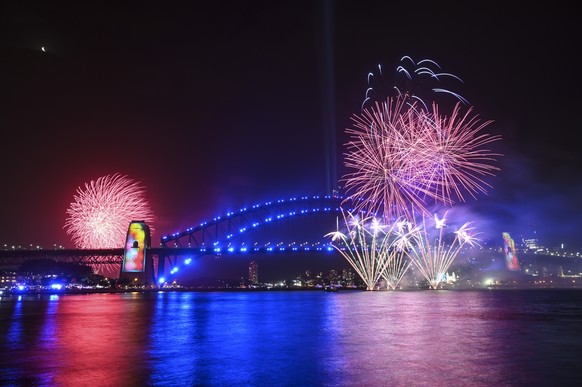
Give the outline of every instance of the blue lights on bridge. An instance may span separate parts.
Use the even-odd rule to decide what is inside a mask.
[[[180,269],[178,266],[176,266],[172,268],[170,272],[170,276],[171,276],[177,273]],[[168,280],[169,279],[163,276],[158,279],[158,284],[161,284],[159,285],[166,283]],[[192,258],[186,258],[183,262],[184,265],[190,265],[192,262]]]
[[[324,237],[331,231],[336,229],[338,217],[342,216],[342,210],[351,210],[345,205],[345,199],[334,196],[319,196],[305,197],[264,203],[216,217],[211,221],[202,222],[199,226],[189,227],[184,231],[162,237],[160,248],[150,247],[150,258],[158,260],[157,274],[150,278],[157,282],[166,283],[168,277],[175,277],[187,265],[192,265],[193,260],[206,256],[258,254],[293,254],[310,253],[333,254],[337,252],[331,244],[331,239]],[[98,251],[94,254],[87,255],[87,251],[58,251],[60,259],[74,259],[90,264],[113,263],[119,253],[115,248],[107,251]],[[18,256],[9,258],[17,260],[22,259]],[[51,252],[41,250],[43,255]]]
[[[328,214],[339,215],[341,211],[341,205],[346,199],[335,196],[305,196],[298,198],[294,198],[254,205],[250,211],[246,206],[240,210],[227,212],[224,216],[218,216],[209,221],[203,222],[198,226],[188,228],[184,231],[161,237],[161,246],[166,247],[182,247],[205,248],[205,246],[213,246],[209,252],[217,253],[228,252],[258,252],[262,250],[271,251],[310,251],[314,249],[326,250],[330,242],[323,239],[323,235],[335,227],[335,220],[325,231],[319,230],[316,234],[318,239],[314,241],[301,243],[297,248],[297,242],[277,243],[266,241],[249,243],[248,239],[244,242],[242,235],[253,231],[252,239],[256,237],[255,230],[263,226],[290,219],[297,218],[303,215],[313,215]],[[282,243],[287,246],[281,247],[273,247],[274,244],[278,246]],[[315,238],[312,234],[310,238]],[[286,238],[292,238],[285,235]]]

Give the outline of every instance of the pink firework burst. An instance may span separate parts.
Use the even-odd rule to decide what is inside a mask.
[[[345,155],[345,165],[354,171],[342,177],[349,198],[358,204],[358,210],[381,215],[388,219],[394,219],[404,216],[412,218],[416,212],[431,214],[426,207],[435,202],[451,205],[458,201],[465,201],[464,191],[475,197],[478,192],[486,193],[487,182],[482,178],[499,169],[491,164],[499,154],[484,149],[486,145],[501,138],[481,132],[491,121],[481,122],[470,107],[465,113],[461,112],[460,103],[456,104],[450,117],[440,115],[436,103],[430,113],[401,96],[392,99],[388,98],[383,104],[376,103],[374,108],[364,110],[362,114],[353,116],[354,127],[345,130],[351,139],[347,144],[348,151]]]
[[[471,107],[463,112],[459,102],[455,105],[449,117],[440,115],[438,105],[434,102],[432,113],[421,112],[422,132],[418,134],[418,141],[414,141],[414,148],[410,150],[414,154],[413,162],[420,164],[416,167],[425,172],[423,179],[419,179],[418,183],[424,186],[430,197],[445,204],[452,204],[457,201],[466,202],[464,192],[468,193],[473,199],[477,199],[477,194],[481,193],[486,194],[490,186],[483,178],[487,176],[492,176],[500,169],[493,165],[497,157],[502,155],[491,151],[485,147],[489,144],[499,140],[501,136],[488,134],[482,131],[493,121],[481,121]]]
[[[410,144],[415,141],[416,133],[423,131],[417,127],[419,115],[415,109],[408,107],[404,98],[393,98],[381,104],[376,103],[375,108],[367,109],[360,115],[351,116],[355,127],[346,129],[346,133],[352,138],[346,145],[348,151],[345,155],[345,166],[355,171],[344,175],[343,179],[348,198],[353,200],[358,211],[378,216],[383,215],[388,220],[410,215],[413,207],[425,208],[425,198],[430,192],[423,192],[424,186],[417,184],[416,176],[425,172],[418,171],[410,152]]]
[[[67,218],[65,224],[66,233],[71,236],[76,248],[95,249],[114,248],[123,247],[128,226],[132,220],[142,220],[149,224],[152,231],[153,214],[145,195],[145,188],[138,182],[120,174],[111,174],[85,184],[84,189],[79,187],[73,201],[67,210]]]

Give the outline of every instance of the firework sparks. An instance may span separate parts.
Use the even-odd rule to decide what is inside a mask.
[[[140,183],[120,174],[115,174],[102,177],[85,184],[84,189],[79,187],[73,201],[67,210],[67,217],[64,228],[78,249],[101,249],[123,247],[128,226],[132,220],[142,220],[150,224],[154,217],[145,196],[145,189]]]
[[[382,273],[382,277],[386,282],[387,288],[393,290],[397,289],[402,279],[408,270],[412,262],[406,259],[405,253],[401,250],[396,250],[393,255],[392,259],[387,262],[386,269]]]
[[[406,55],[396,70],[402,82],[396,84],[394,98],[387,95],[383,98],[371,81],[380,78],[371,73],[368,77],[369,85],[361,114],[352,116],[353,126],[345,131],[350,137],[345,155],[345,166],[352,171],[342,177],[347,194],[344,204],[348,199],[355,204],[355,211],[370,216],[378,216],[389,222],[396,220],[392,229],[396,238],[373,251],[363,244],[359,229],[350,229],[349,238],[341,233],[332,233],[332,241],[342,241],[346,247],[343,254],[370,287],[377,278],[371,275],[380,273],[391,288],[395,288],[409,266],[403,255],[381,256],[389,252],[403,252],[419,270],[434,290],[438,287],[462,246],[476,244],[473,231],[468,222],[455,232],[454,242],[447,244],[443,239],[447,221],[434,216],[437,233],[427,231],[427,219],[433,219],[429,208],[435,205],[453,206],[456,202],[465,202],[467,193],[475,199],[478,193],[486,193],[491,186],[484,180],[499,169],[491,164],[501,155],[485,148],[491,143],[502,138],[482,132],[492,121],[481,121],[470,106],[465,112],[461,110],[462,104],[469,105],[468,101],[459,94],[433,84],[448,79],[463,83],[459,77],[443,71],[436,62],[426,59],[417,63]],[[443,106],[435,101],[435,94],[453,96],[456,100],[448,116],[440,114]],[[357,265],[368,268],[377,262],[381,262],[382,270],[357,270]],[[415,221],[420,215],[423,221],[419,226]],[[427,85],[431,94],[426,94]]]
[[[468,192],[474,199],[479,192],[486,193],[489,186],[482,177],[492,176],[498,168],[490,164],[500,155],[485,148],[487,144],[496,141],[501,137],[480,132],[493,121],[481,122],[470,108],[463,114],[460,103],[456,104],[450,117],[440,115],[438,105],[434,104],[431,112],[417,109],[415,103],[409,104],[405,98],[396,97],[352,117],[354,126],[345,130],[351,139],[346,145],[348,151],[345,155],[345,166],[355,171],[342,176],[349,199],[360,198],[358,210],[382,214],[387,219],[394,219],[404,216],[410,218],[415,216],[415,212],[429,214],[427,207],[437,201],[449,206],[458,201],[466,201],[463,192]]]
[[[446,224],[446,215],[440,220],[435,216],[435,223],[433,228],[427,227],[427,217],[423,217],[420,225],[412,227],[407,245],[406,253],[414,265],[428,282],[432,289],[437,289],[447,273],[450,267],[465,244],[472,246],[478,245],[475,231],[470,222],[465,223],[457,230],[453,232],[454,236],[453,241],[449,243],[446,239],[448,235],[445,234]]]
[[[414,162],[423,164],[416,167],[426,173],[417,183],[423,185],[433,199],[446,204],[451,204],[457,201],[466,202],[463,192],[468,192],[475,200],[477,193],[487,193],[486,187],[492,187],[481,177],[492,176],[499,169],[492,164],[500,154],[491,151],[485,147],[490,143],[500,140],[500,136],[487,134],[482,131],[493,121],[481,121],[471,107],[463,113],[458,102],[449,117],[440,115],[438,106],[434,103],[432,113],[420,113],[423,125],[416,126],[421,129],[422,133],[415,132]]]
[[[339,231],[339,221],[337,230],[326,235],[326,237],[331,237],[332,245],[349,263],[364,282],[368,290],[375,290],[380,277],[387,281],[389,288],[395,289],[410,265],[404,258],[404,253],[396,244],[401,236],[400,227],[395,225],[382,225],[378,219],[370,216],[360,219],[351,213],[342,210],[344,224],[348,227],[346,233]]]
[[[453,97],[454,101],[463,103],[465,105],[470,105],[469,101],[460,94],[451,90],[449,86],[454,87],[464,83],[461,78],[451,73],[442,71],[441,66],[436,62],[430,59],[424,59],[416,62],[409,56],[403,56],[396,68],[396,74],[393,85],[388,85],[384,77],[382,66],[378,65],[377,73],[370,72],[367,78],[368,84],[361,110],[392,97],[402,97],[409,103],[417,103],[419,108],[428,111],[431,104],[437,97],[444,96]]]
[[[425,208],[425,196],[430,193],[421,191],[422,187],[410,179],[416,175],[416,165],[410,155],[410,145],[414,140],[414,134],[417,129],[418,117],[414,109],[408,109],[403,98],[388,99],[384,104],[377,103],[375,109],[366,109],[363,114],[353,116],[354,127],[345,131],[352,137],[347,146],[345,166],[356,172],[346,174],[342,179],[345,183],[344,187],[350,199],[365,199],[360,201],[355,200],[357,210],[374,214],[383,214],[386,219],[398,218],[402,215],[409,215],[412,210],[410,206]]]

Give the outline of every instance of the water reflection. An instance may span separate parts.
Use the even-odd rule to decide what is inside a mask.
[[[159,385],[169,380],[190,381],[194,379],[193,370],[193,364],[198,361],[199,353],[195,349],[197,340],[200,336],[200,325],[206,313],[195,299],[196,293],[157,293],[157,295],[149,340],[149,366],[152,370],[150,382]]]
[[[96,295],[35,296],[24,296],[17,302],[10,318],[11,322],[7,337],[7,349],[13,358],[7,372],[3,377],[9,380],[18,381],[17,385],[60,385],[64,386],[86,384],[90,381],[96,385],[143,385],[143,381],[147,380],[148,374],[142,365],[145,361],[142,346],[147,338],[151,316],[147,314],[151,304],[137,294],[126,294],[120,295],[100,294]],[[12,360],[3,355],[2,363]],[[4,301],[2,307],[2,315],[5,316]]]
[[[69,299],[59,305],[58,326],[58,344],[49,356],[59,358],[61,371],[56,380],[59,385],[73,385],[80,382],[97,381],[103,385],[138,385],[139,381],[146,380],[143,364],[146,360],[142,349],[143,343],[147,340],[151,318],[150,304],[137,293],[120,295],[103,294],[96,297],[92,295],[81,296]]]
[[[496,358],[496,366],[503,365],[499,358],[500,354],[490,345],[494,327],[478,318],[466,317],[483,308],[484,299],[477,297],[467,297],[467,293],[458,293],[433,291],[422,293],[422,297],[416,297],[413,293],[392,292],[381,297],[371,297],[367,294],[354,294],[343,299],[338,305],[338,315],[342,322],[342,336],[351,343],[349,353],[339,358],[344,361],[342,372],[349,373],[351,380],[357,384],[366,385],[388,384],[393,385],[407,385],[411,383],[421,385],[455,385],[460,378],[473,385],[483,382],[498,382],[498,367],[493,374],[488,374],[487,358]],[[356,303],[365,303],[366,309],[355,309],[350,306]],[[358,344],[353,343],[353,338],[357,338]]]
[[[394,386],[427,385],[544,385],[548,384],[577,385],[577,360],[582,354],[582,292],[477,291],[361,292],[218,292],[144,293],[0,297],[0,385],[67,386],[89,385],[94,386],[288,385],[315,386],[387,385]]]
[[[278,380],[284,375],[317,381],[321,361],[330,349],[326,332],[328,323],[328,310],[329,304],[306,293],[289,293],[283,298],[280,293],[261,292],[257,293],[219,293],[159,294],[157,304],[156,317],[151,336],[152,341],[151,358],[156,360],[153,364],[152,383],[172,385],[185,383],[189,385],[257,385]],[[173,333],[159,323],[171,320]],[[168,361],[173,364],[171,373],[166,372]]]

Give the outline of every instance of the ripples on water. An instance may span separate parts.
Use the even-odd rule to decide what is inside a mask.
[[[551,290],[444,291],[405,291],[387,292],[341,291],[334,293],[311,291],[203,292],[139,293],[38,296],[34,295],[0,297],[0,385],[6,386],[385,386],[579,386],[582,374],[582,290]]]

